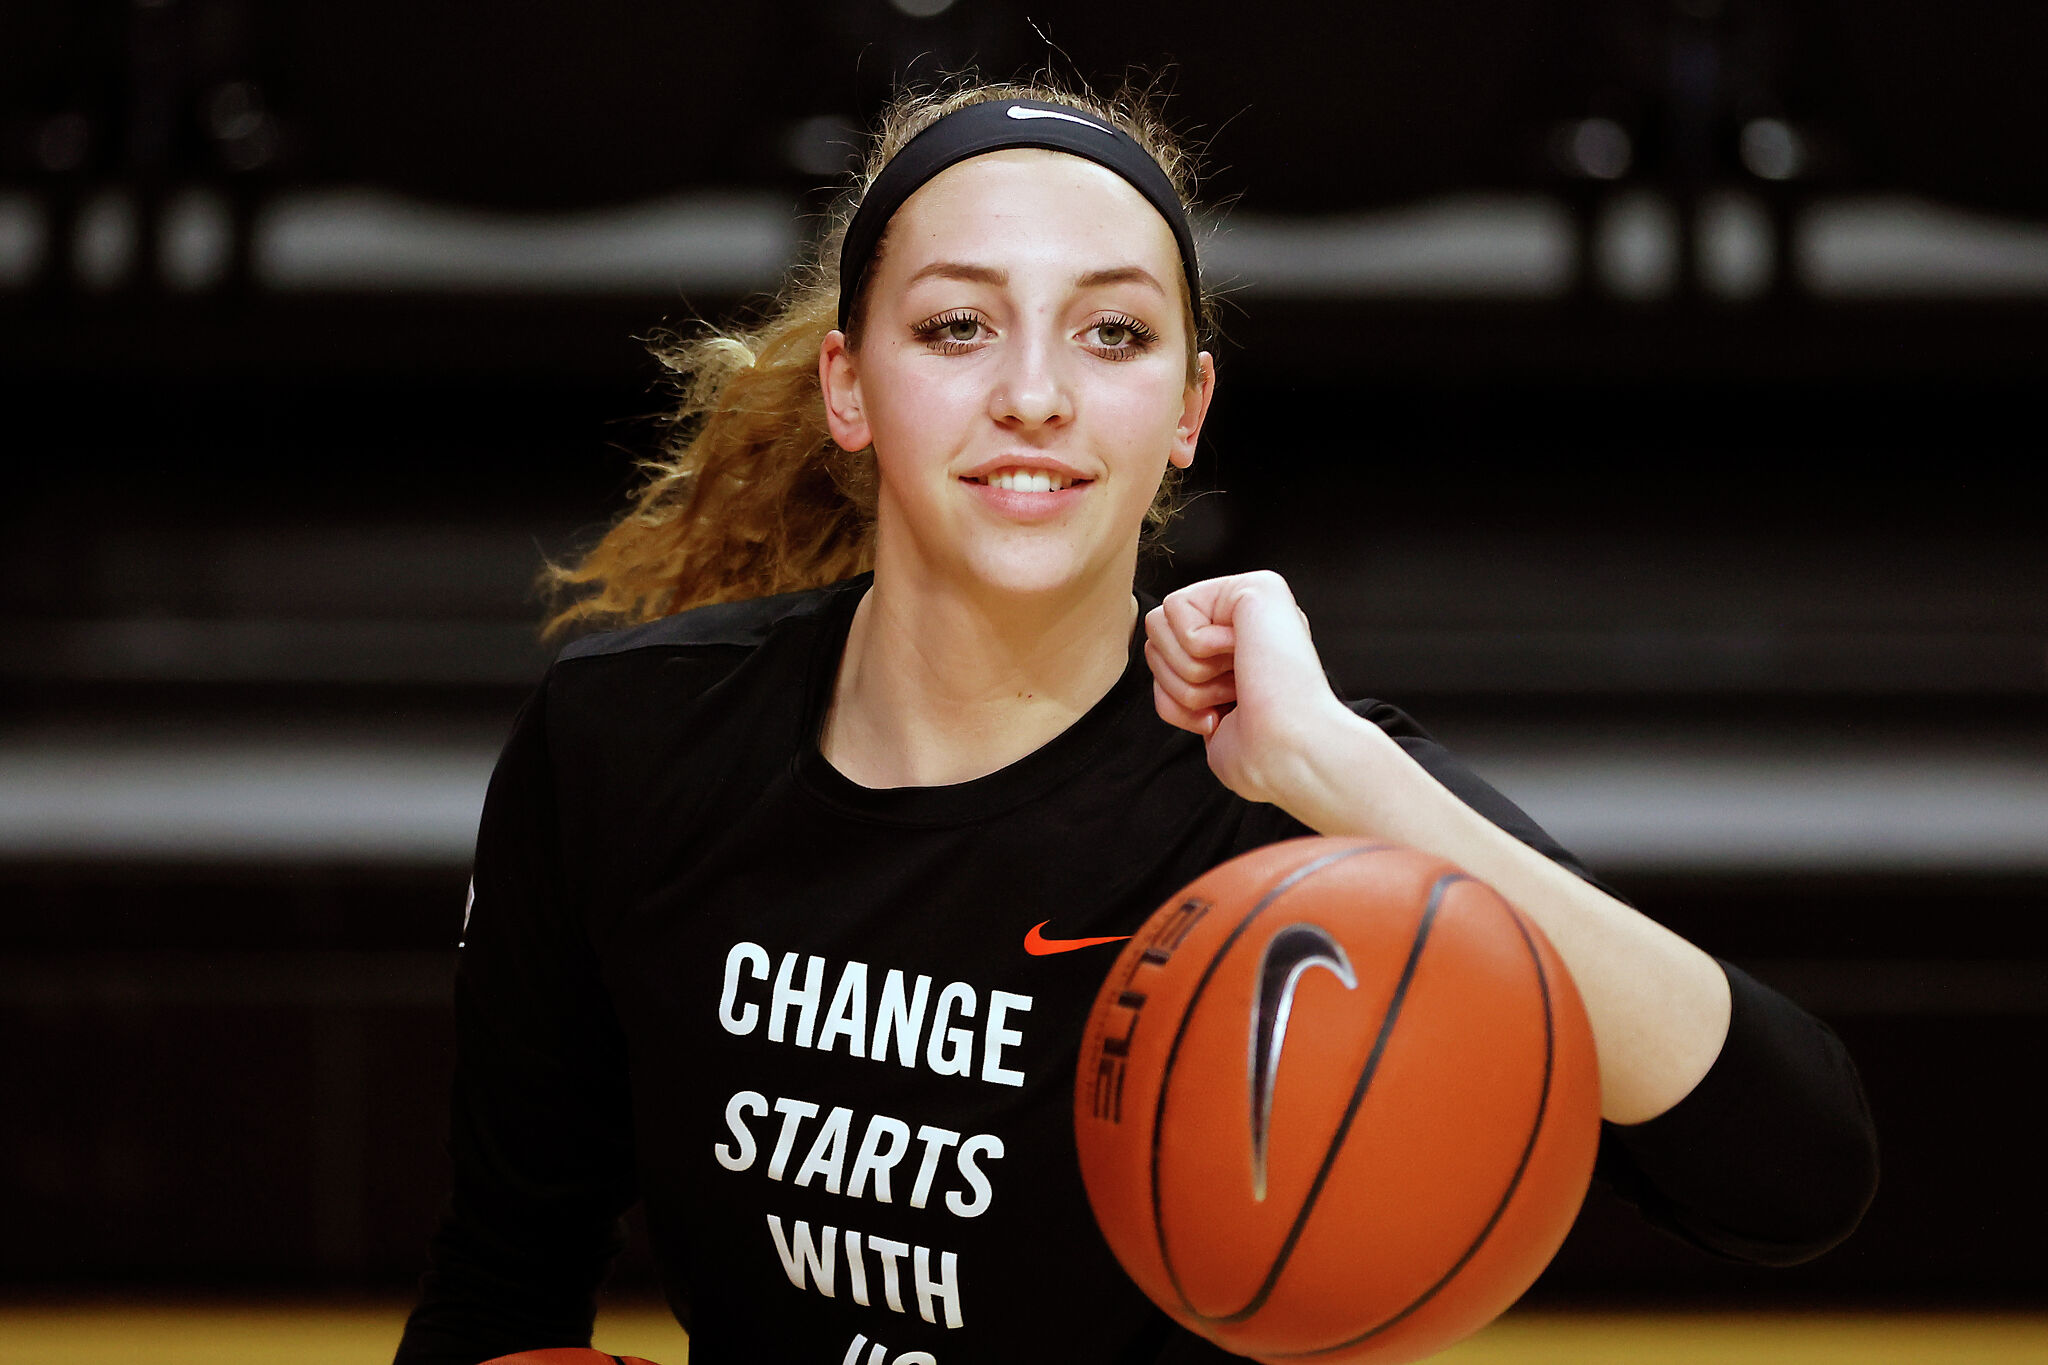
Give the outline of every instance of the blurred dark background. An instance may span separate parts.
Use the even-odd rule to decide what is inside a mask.
[[[2048,1285],[2032,1094],[2048,1039],[2048,585],[2039,419],[2048,367],[2048,10],[2020,0],[1612,0],[1230,6],[925,0],[454,5],[440,0],[9,0],[0,31],[0,1221],[0,1279],[21,1288],[401,1289],[417,1275],[441,1189],[449,982],[475,814],[497,742],[544,661],[535,573],[602,527],[658,438],[659,372],[639,338],[758,300],[816,224],[856,139],[896,80],[1050,67],[1107,86],[1133,66],[1159,73],[1173,121],[1208,145],[1209,277],[1226,285],[1220,392],[1193,507],[1147,572],[1156,588],[1257,564],[1289,574],[1346,689],[1400,701],[1642,906],[1798,997],[1841,1031],[1861,1063],[1885,1146],[1885,1184],[1862,1232],[1834,1254],[1794,1271],[1744,1271],[1671,1244],[1598,1197],[1536,1295],[1552,1300],[2039,1304]]]

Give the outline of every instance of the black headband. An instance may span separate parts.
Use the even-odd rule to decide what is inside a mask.
[[[886,165],[868,189],[847,230],[840,255],[839,327],[843,331],[877,246],[891,217],[917,189],[953,164],[987,152],[1011,148],[1040,148],[1076,155],[1110,169],[1131,184],[1157,209],[1172,231],[1178,245],[1192,308],[1200,309],[1199,272],[1192,229],[1176,189],[1153,157],[1130,135],[1108,123],[1064,105],[1034,100],[998,100],[969,105],[946,115],[915,136]]]

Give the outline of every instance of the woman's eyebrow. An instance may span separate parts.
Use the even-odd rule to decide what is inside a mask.
[[[1007,272],[995,267],[963,262],[937,261],[926,265],[914,273],[906,283],[906,288],[928,278],[944,278],[986,284],[997,287],[1005,286],[1008,281]]]
[[[1000,268],[974,263],[942,260],[929,263],[915,272],[905,284],[906,288],[929,278],[942,278],[984,284],[1000,288],[1008,285],[1008,272]],[[1164,296],[1167,292],[1152,273],[1137,265],[1125,265],[1089,271],[1075,277],[1074,287],[1084,289],[1130,283],[1149,287]]]
[[[1093,288],[1116,284],[1133,283],[1147,286],[1164,296],[1167,291],[1151,273],[1135,264],[1086,272],[1076,278],[1076,288]]]

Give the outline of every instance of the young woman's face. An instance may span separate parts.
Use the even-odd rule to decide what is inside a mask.
[[[1114,172],[1078,157],[1029,149],[988,153],[953,166],[920,188],[894,216],[869,293],[857,355],[834,333],[821,359],[833,435],[848,450],[872,443],[879,466],[878,563],[1009,593],[1061,592],[1114,582],[1127,591],[1143,519],[1168,464],[1190,463],[1214,378],[1210,358],[1200,356],[1200,381],[1190,385],[1180,259],[1170,227],[1140,194]]]

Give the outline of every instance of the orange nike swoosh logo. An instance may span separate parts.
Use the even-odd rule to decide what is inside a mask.
[[[1024,946],[1027,953],[1040,956],[1060,953],[1103,944],[1124,941],[1132,935],[1091,937],[1072,939],[1047,939],[1040,932],[1050,921],[1046,920],[1030,929],[1024,938]]]

